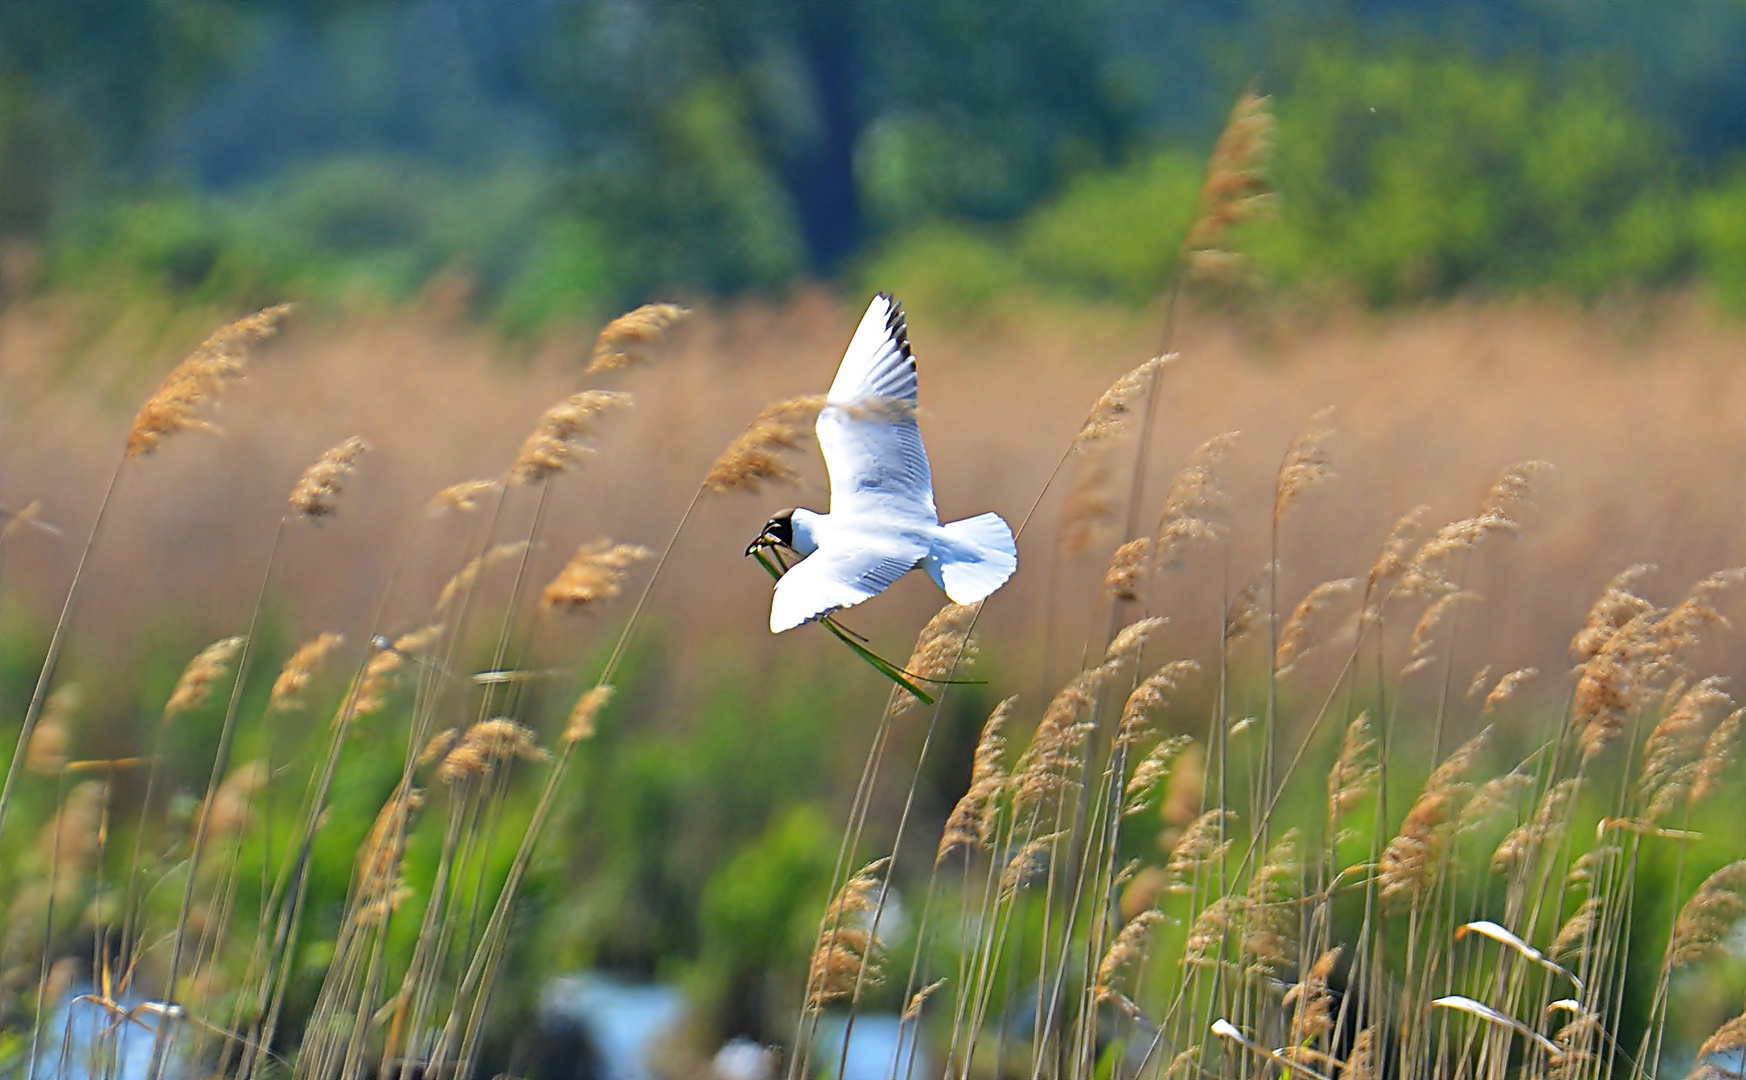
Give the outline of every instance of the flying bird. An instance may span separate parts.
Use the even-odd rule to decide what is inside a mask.
[[[1011,528],[996,512],[941,524],[935,504],[929,462],[916,419],[919,383],[901,304],[882,293],[874,298],[851,340],[815,426],[830,478],[830,512],[822,514],[801,507],[777,511],[746,551],[782,545],[803,557],[776,582],[770,617],[770,631],[780,633],[870,599],[919,566],[958,604],[981,601],[1004,584],[1017,568],[1017,553]]]

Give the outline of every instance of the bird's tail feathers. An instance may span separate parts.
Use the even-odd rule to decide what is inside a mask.
[[[925,560],[926,571],[955,604],[969,604],[984,599],[1003,585],[1017,568],[1016,546],[1011,529],[998,514],[990,512],[970,518],[948,523],[943,526],[951,543],[950,547]]]

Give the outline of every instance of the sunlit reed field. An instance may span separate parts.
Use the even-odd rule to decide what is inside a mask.
[[[202,337],[187,316],[93,324],[73,302],[18,306],[1,317],[0,708],[18,743],[0,799],[5,915],[0,1052],[17,1075],[423,1077],[533,1071],[529,1016],[540,979],[575,961],[668,978],[683,956],[695,1015],[651,1066],[660,1076],[705,1076],[723,1038],[751,1035],[789,1079],[840,1074],[858,1025],[897,1024],[893,1079],[1725,1075],[1741,1072],[1746,1036],[1736,925],[1746,913],[1734,674],[1746,543],[1739,536],[1743,332],[1673,299],[1620,310],[1471,305],[1383,317],[1189,296],[1146,312],[1012,307],[969,319],[910,310],[942,516],[998,510],[1020,528],[1020,574],[981,606],[948,607],[920,576],[840,618],[939,700],[910,696],[817,627],[767,635],[768,577],[741,552],[773,508],[824,503],[823,474],[792,401],[826,387],[862,299],[819,294],[708,311],[655,305],[524,355],[427,307],[333,322],[317,311],[269,308]],[[665,768],[720,801],[686,811],[624,778]],[[713,875],[681,896],[682,870],[614,878],[623,846]],[[1230,269],[1211,225],[1191,236],[1185,269]],[[825,808],[838,839],[787,816],[782,790]]]

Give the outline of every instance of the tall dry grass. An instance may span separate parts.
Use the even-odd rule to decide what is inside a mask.
[[[1015,520],[1028,570],[986,604],[938,609],[902,665],[911,689],[864,675],[883,692],[810,953],[793,989],[788,1074],[842,1073],[858,1017],[878,1006],[954,1080],[1287,1074],[1326,1078],[1660,1075],[1681,974],[1715,961],[1746,909],[1741,862],[1716,867],[1713,827],[1734,793],[1740,719],[1724,683],[1740,664],[1728,619],[1746,578],[1735,491],[1746,440],[1732,414],[1743,334],[1669,302],[1629,323],[1554,307],[1460,307],[1389,316],[1192,305],[1172,293],[1163,311],[1168,363],[1145,319],[1098,309],[1015,312],[968,327],[911,320],[927,388],[922,415],[946,516],[994,507]],[[764,636],[768,581],[740,555],[783,484],[823,506],[808,430],[853,312],[813,293],[779,308],[639,309],[599,334],[523,356],[414,312],[340,325],[309,321],[269,344],[282,308],[226,325],[159,382],[107,357],[152,350],[125,321],[101,338],[49,302],[0,316],[0,375],[7,387],[0,499],[53,526],[0,534],[1,585],[44,630],[42,677],[19,700],[22,725],[0,812],[20,783],[53,784],[53,810],[10,881],[4,967],[30,973],[26,1057],[99,1076],[120,1071],[126,1035],[149,1032],[154,1076],[196,1068],[236,1076],[468,1076],[476,1071],[531,864],[640,631],[665,626],[674,683],[727,640],[746,664],[854,663],[821,635]],[[149,732],[77,732],[75,676],[97,671],[159,612],[192,602],[210,638],[158,702]],[[307,907],[342,765],[367,728],[384,731],[396,780],[361,833],[337,926],[317,928]],[[1246,97],[1214,162],[1183,273],[1234,275],[1224,230],[1264,209],[1265,108]],[[938,701],[981,650],[1012,693],[983,724],[958,805],[932,821],[917,792],[947,733]],[[195,768],[208,779],[181,825],[157,788],[177,723],[202,710],[223,713]],[[939,597],[908,579],[851,620],[890,656]],[[83,1003],[111,1022],[78,1050],[52,1020],[76,981],[68,962],[85,965]],[[306,636],[277,669],[261,671],[261,628],[277,602]],[[319,929],[332,949],[311,1003],[289,1001],[302,949]],[[1649,920],[1648,869],[1670,865],[1677,915]],[[1716,1071],[1745,1043],[1733,1021],[1696,1051]],[[313,755],[282,760],[280,730],[293,714],[310,724]],[[144,792],[117,833],[113,791],[136,781]],[[528,686],[556,679],[566,707],[553,716]],[[411,860],[408,840],[430,820],[435,860]],[[901,936],[890,912],[900,891],[922,900]],[[252,866],[245,841],[285,821]],[[819,1052],[826,1017],[841,1024],[841,1048]],[[309,692],[325,666],[338,695]]]

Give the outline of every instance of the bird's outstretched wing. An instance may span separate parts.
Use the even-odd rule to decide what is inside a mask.
[[[868,542],[822,547],[788,570],[776,584],[770,618],[770,631],[779,633],[862,602],[882,592],[918,564],[927,552],[925,545],[896,536],[881,536]]]
[[[907,338],[907,327],[900,303],[882,293],[873,299],[850,343],[817,422],[817,436],[831,479],[831,513],[923,516],[937,522],[929,463],[915,416],[918,394],[916,367]]]

